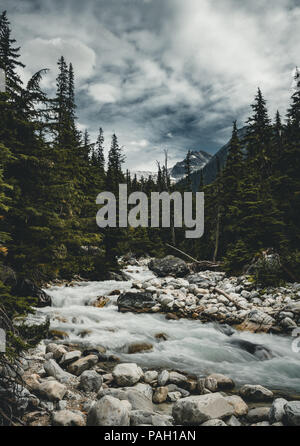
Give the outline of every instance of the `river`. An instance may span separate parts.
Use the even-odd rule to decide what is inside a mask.
[[[114,290],[126,291],[130,289],[134,280],[144,281],[154,277],[147,267],[134,267],[135,273],[128,273],[132,280],[125,282],[108,281],[96,282],[77,282],[74,287],[54,286],[46,290],[52,299],[52,306],[41,309],[51,317],[51,328],[68,332],[70,342],[79,343],[89,347],[104,346],[109,354],[114,354],[120,357],[123,362],[133,362],[148,368],[167,368],[191,373],[199,376],[214,373],[223,373],[235,380],[237,384],[261,384],[273,390],[282,390],[300,394],[300,355],[292,350],[292,338],[268,334],[254,334],[247,332],[237,333],[234,337],[265,345],[275,353],[275,358],[262,362],[249,353],[229,344],[229,338],[218,330],[214,324],[204,324],[199,321],[183,319],[176,321],[166,320],[164,315],[156,314],[119,313],[116,303],[118,296],[110,296],[110,303],[103,308],[96,308],[90,305],[98,296],[107,296]],[[127,354],[128,343],[145,342],[153,344],[153,350],[143,353]],[[168,340],[161,342],[154,336],[159,333],[167,334]]]

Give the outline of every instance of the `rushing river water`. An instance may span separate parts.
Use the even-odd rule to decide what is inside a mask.
[[[217,330],[214,324],[204,324],[200,322],[183,319],[176,321],[166,320],[163,314],[147,314],[119,313],[116,303],[117,296],[111,297],[110,303],[103,308],[96,308],[88,305],[99,296],[106,296],[116,289],[122,291],[131,289],[132,281],[124,282],[105,281],[101,282],[81,282],[72,287],[56,286],[46,290],[52,296],[52,306],[41,310],[51,316],[51,328],[68,332],[70,342],[79,343],[93,347],[102,345],[107,348],[108,353],[118,355],[123,361],[134,362],[149,368],[158,368],[165,367],[192,373],[198,375],[213,373],[225,373],[239,384],[260,384],[271,388],[300,393],[300,355],[292,351],[292,338],[265,334],[238,333],[233,337],[268,346],[276,354],[275,358],[265,361],[260,361],[254,356],[230,344],[228,337]],[[153,350],[148,352],[128,355],[127,351],[128,343],[145,342],[153,344]],[[134,271],[131,275],[132,280],[145,281],[155,276],[145,267],[134,267]],[[158,341],[154,336],[159,333],[165,333],[168,337],[167,341]]]

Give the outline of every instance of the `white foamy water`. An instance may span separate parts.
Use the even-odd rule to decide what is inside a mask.
[[[110,303],[102,309],[88,305],[99,296],[107,296],[114,290],[125,291],[131,288],[132,282],[105,281],[80,283],[73,287],[56,286],[46,290],[52,296],[52,306],[41,310],[51,316],[51,328],[68,332],[70,342],[79,343],[92,347],[103,346],[107,348],[109,354],[116,354],[124,361],[137,363],[148,368],[165,367],[201,375],[212,373],[225,373],[241,384],[251,383],[264,385],[274,390],[279,389],[296,392],[300,392],[300,354],[292,351],[293,338],[264,334],[238,333],[233,337],[268,346],[275,354],[275,358],[267,361],[260,361],[254,356],[230,344],[230,338],[218,331],[214,324],[202,324],[201,322],[182,319],[178,321],[169,321],[161,314],[147,314],[119,313],[116,304],[117,296],[110,296]],[[147,342],[153,344],[153,351],[131,355],[127,354],[128,343]],[[131,267],[129,273],[133,280],[148,281],[154,275],[145,267]],[[165,333],[168,337],[167,341],[159,342],[154,336],[159,333]]]

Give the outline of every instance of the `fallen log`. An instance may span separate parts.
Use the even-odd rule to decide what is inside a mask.
[[[176,251],[184,256],[190,260],[198,266],[202,268],[213,269],[217,269],[221,267],[221,263],[217,262],[213,262],[204,260],[205,261],[200,261],[194,258],[188,254],[177,248],[167,243],[166,246]]]

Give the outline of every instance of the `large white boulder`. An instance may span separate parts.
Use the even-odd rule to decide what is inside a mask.
[[[132,363],[125,363],[123,364],[118,364],[114,369],[112,374],[118,386],[132,386],[139,382],[143,375],[143,372],[141,368],[136,365],[138,364]]]

